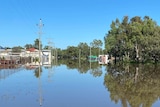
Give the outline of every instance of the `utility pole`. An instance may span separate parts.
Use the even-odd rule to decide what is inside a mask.
[[[52,61],[52,55],[53,45],[52,38],[48,38],[48,48],[51,52],[51,57],[50,57]]]
[[[49,58],[49,62],[52,66],[52,61],[53,57],[52,59],[54,49],[53,44],[54,44],[52,40],[52,38],[47,38],[48,40],[48,50],[50,50],[50,54],[48,58]]]
[[[79,67],[81,67],[81,49],[79,49]]]
[[[48,38],[48,43],[49,49],[52,49],[53,46],[51,45],[53,45],[52,38]]]
[[[39,27],[38,36],[39,34],[39,63],[41,63],[41,52],[40,54],[41,50],[41,40],[42,32],[42,28],[44,25],[42,22],[41,18],[39,24],[36,25]]]
[[[42,28],[44,25],[43,23],[42,25],[42,21],[41,18],[39,24],[36,25],[39,27],[39,33],[38,31],[39,39],[39,102],[41,107],[42,105],[42,99],[43,101],[42,94],[42,90],[41,87],[42,89],[40,77],[41,75],[41,62],[42,64],[41,57],[41,40],[42,32]]]
[[[56,60],[57,55],[56,57],[56,49],[55,44],[52,40],[52,38],[48,38],[48,43],[49,47],[53,47],[51,49],[51,53],[52,57],[51,55],[51,61],[53,59],[52,56],[54,56],[54,60]]]
[[[90,71],[91,69],[91,59],[92,61],[91,54],[92,56],[91,49],[92,48],[91,45],[92,46],[90,42],[90,59],[89,58],[90,62]]]

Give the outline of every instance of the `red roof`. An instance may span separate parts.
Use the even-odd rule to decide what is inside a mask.
[[[33,48],[29,48],[29,49],[26,50],[32,52],[33,52],[37,49]]]

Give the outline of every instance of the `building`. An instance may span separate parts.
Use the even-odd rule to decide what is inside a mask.
[[[108,64],[109,62],[109,55],[99,55],[99,64]]]
[[[31,58],[31,62],[33,62],[33,64],[38,63],[39,65],[39,59],[40,59],[40,63],[41,65],[46,64],[44,65],[48,64],[51,64],[51,50],[43,50],[39,52],[40,51],[34,48],[30,48],[25,50],[26,49],[22,49],[21,52],[12,52],[12,49],[4,49],[4,48],[0,46],[0,57],[1,59],[12,60],[14,59],[15,60],[19,59],[23,57],[23,58],[27,58],[29,57]],[[39,57],[40,54],[40,58]]]

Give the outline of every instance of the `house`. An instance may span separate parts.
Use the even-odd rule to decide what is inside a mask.
[[[51,64],[51,50],[43,50],[39,52],[40,51],[34,48],[30,48],[26,50],[26,51],[25,57],[31,57],[33,62],[33,59],[38,58],[39,60],[39,54],[41,59],[41,64],[45,64],[46,65]]]
[[[8,56],[9,54],[10,53],[6,50],[8,49],[6,49],[1,46],[0,47],[0,58],[4,58]]]
[[[30,62],[37,63],[39,62],[39,56],[40,58],[41,65],[46,64],[46,65],[51,64],[51,50],[44,50],[40,51],[34,48],[24,49],[21,50],[21,52],[13,52],[12,49],[4,49],[4,48],[0,46],[0,58],[3,58],[7,60],[20,60],[22,58],[26,58],[30,57]]]
[[[30,48],[26,50],[25,57],[35,57],[33,58],[39,57],[39,50],[38,50],[34,48]]]

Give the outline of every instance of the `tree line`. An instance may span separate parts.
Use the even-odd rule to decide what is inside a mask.
[[[111,28],[108,32],[104,38],[105,44],[105,49],[111,56],[115,57],[115,63],[118,59],[119,61],[123,61],[132,62],[130,61],[137,62],[154,62],[156,63],[160,61],[160,26],[156,25],[158,24],[148,16],[145,16],[142,18],[138,16],[136,16],[130,19],[129,18],[128,16],[124,16],[124,17],[121,22],[119,19],[117,19],[111,23],[110,28]]]
[[[81,42],[76,46],[68,46],[67,49],[62,49],[64,50],[58,49],[58,54],[60,58],[66,58],[73,59],[77,59],[81,58],[79,59],[84,59],[84,60],[88,58],[88,56],[93,55],[98,56],[98,55],[103,53],[103,49],[102,48],[103,42],[101,40],[95,39],[89,44],[88,44],[85,42]]]
[[[39,39],[36,39],[34,42],[34,44],[26,44],[24,47],[20,46],[15,46],[11,48],[9,47],[4,48],[6,49],[12,49],[12,52],[21,52],[21,50],[25,48],[26,49],[32,48],[39,49]],[[41,47],[42,50],[42,44],[40,45]]]
[[[58,58],[76,59],[80,58],[82,59],[86,59],[89,57],[87,56],[93,55],[98,56],[98,55],[103,53],[102,47],[103,43],[101,40],[95,39],[89,44],[88,44],[85,42],[81,42],[76,46],[68,46],[67,49],[63,49],[52,47],[53,46],[46,45],[42,48],[43,45],[41,41],[40,45],[41,43],[40,48],[43,49],[49,49],[53,52],[51,52],[53,56],[54,56],[56,52],[56,54]],[[7,49],[12,49],[13,52],[21,52],[21,50],[25,48],[26,49],[32,48],[39,49],[39,39],[35,39],[33,44],[26,44],[24,47],[24,48],[20,46],[15,46],[12,48],[7,47]]]

